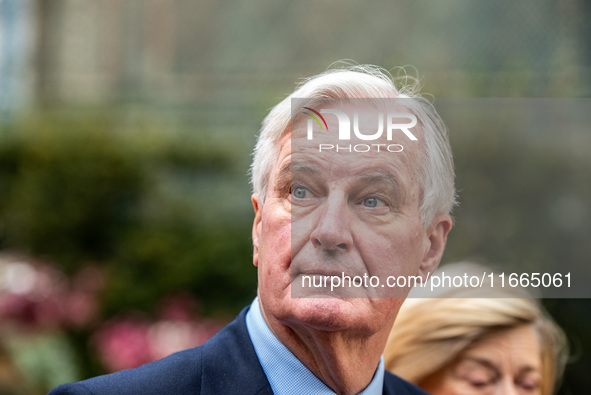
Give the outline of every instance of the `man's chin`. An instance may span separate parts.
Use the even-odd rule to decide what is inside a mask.
[[[293,316],[288,319],[291,323],[302,324],[309,328],[313,328],[318,330],[335,331],[347,329],[350,330],[357,326],[366,326],[368,318],[372,317],[370,304],[367,299],[355,298],[344,298],[330,297],[318,295],[313,295],[303,298],[292,298]]]

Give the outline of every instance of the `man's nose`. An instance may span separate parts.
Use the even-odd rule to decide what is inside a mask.
[[[351,216],[345,196],[341,193],[336,192],[330,194],[320,208],[319,216],[315,227],[310,235],[313,246],[329,251],[334,251],[338,250],[345,251],[349,250],[353,244],[353,240],[350,227],[351,225]]]

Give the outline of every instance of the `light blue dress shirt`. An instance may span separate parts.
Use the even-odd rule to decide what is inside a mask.
[[[258,298],[255,298],[246,316],[246,324],[248,332],[259,360],[269,382],[273,393],[277,395],[308,394],[336,394],[319,379],[288,349],[277,339],[265,322],[259,305]],[[369,384],[359,395],[381,395],[383,391],[384,369],[384,362],[382,357],[372,380]]]

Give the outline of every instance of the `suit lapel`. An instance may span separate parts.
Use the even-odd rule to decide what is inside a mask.
[[[224,328],[209,341],[203,345],[202,363],[201,388],[203,394],[247,394],[272,395],[272,390],[259,361],[246,328],[245,317],[249,307],[246,307],[235,320]]]

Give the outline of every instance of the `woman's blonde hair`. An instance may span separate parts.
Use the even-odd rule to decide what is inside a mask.
[[[478,288],[462,288],[445,291],[436,298],[422,298],[408,299],[402,307],[390,334],[384,354],[386,369],[411,382],[420,385],[426,379],[452,363],[457,356],[477,341],[496,332],[525,325],[531,325],[540,337],[542,372],[542,395],[550,395],[561,378],[567,357],[567,347],[564,333],[554,322],[535,299],[510,297],[500,292],[494,294],[491,289],[485,290]]]

